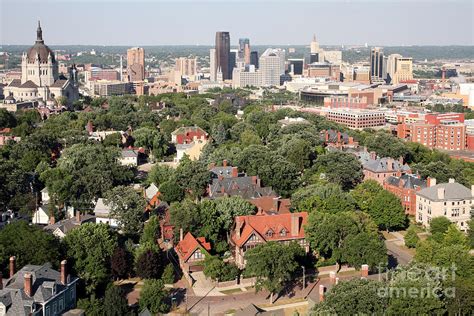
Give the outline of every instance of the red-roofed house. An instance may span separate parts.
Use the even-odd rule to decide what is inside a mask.
[[[180,266],[184,274],[188,274],[190,272],[198,271],[202,271],[203,267],[201,263],[203,262],[205,258],[209,253],[211,247],[210,243],[206,241],[204,237],[195,238],[189,231],[183,239],[179,242],[175,248],[175,250],[179,258]]]
[[[249,202],[254,205],[257,209],[257,215],[274,214],[280,214],[289,213],[291,205],[290,199],[283,199],[279,197],[271,196],[260,196],[262,197],[248,199]]]
[[[234,248],[234,253],[236,265],[240,268],[244,268],[246,264],[245,255],[246,251],[255,247],[260,244],[272,241],[288,244],[294,240],[304,248],[306,252],[309,252],[309,245],[305,239],[304,225],[307,223],[307,212],[301,212],[299,213],[292,213],[273,215],[263,215],[241,216],[235,217],[234,229],[231,233],[230,240],[231,244]]]

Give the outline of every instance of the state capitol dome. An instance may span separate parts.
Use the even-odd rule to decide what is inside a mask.
[[[42,63],[47,63],[48,61],[48,57],[51,53],[51,62],[55,63],[55,59],[54,54],[50,48],[46,45],[44,43],[42,36],[42,30],[40,24],[40,22],[38,22],[37,35],[37,39],[34,45],[28,49],[27,54],[28,63],[35,63],[37,56],[39,56],[39,62]]]

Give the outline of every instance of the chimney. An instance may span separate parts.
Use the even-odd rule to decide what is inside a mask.
[[[16,268],[16,258],[15,256],[11,256],[9,260],[10,264],[9,271],[10,269],[10,278],[12,278],[16,272],[15,270]]]
[[[256,186],[259,187],[261,187],[261,179],[259,178],[257,178]]]
[[[50,215],[49,223],[50,225],[54,225],[55,223],[55,216],[54,215]]]
[[[330,281],[331,284],[335,284],[336,282],[336,272],[334,271],[330,271],[329,275]]]
[[[24,291],[27,296],[30,297],[32,296],[32,277],[31,273],[26,272],[24,276]]]
[[[232,177],[238,177],[238,167],[232,167]]]
[[[180,241],[184,240],[183,239],[183,230],[181,227],[179,231],[180,237]]]
[[[337,133],[337,143],[341,143],[341,134],[339,130]]]
[[[435,186],[436,184],[436,178],[434,178],[428,177],[427,180],[427,187]]]
[[[453,178],[449,178],[449,183],[455,183],[455,179]]]
[[[393,169],[394,161],[392,158],[388,158],[386,161],[387,166],[387,170],[390,171],[394,170]]]
[[[322,284],[320,284],[319,287],[319,302],[323,302],[325,297],[325,286]]]
[[[375,152],[373,151],[371,151],[370,154],[370,159],[375,160],[377,157]]]
[[[367,278],[369,274],[369,266],[367,264],[363,264],[361,267],[361,277],[363,278]]]
[[[437,193],[438,199],[444,200],[443,199],[445,198],[445,189],[443,188],[438,188]]]
[[[401,175],[401,170],[397,170],[396,172],[396,176],[399,177],[401,177],[402,173]]]
[[[236,217],[235,219],[236,223],[236,228],[235,226],[236,234],[236,239],[240,239],[241,235],[241,230],[243,223],[241,218],[240,217]]]
[[[329,133],[326,129],[325,131],[325,142],[328,143],[329,141]]]
[[[253,176],[251,177],[252,179],[253,184],[257,184],[257,176]]]
[[[76,222],[79,223],[80,223],[81,219],[81,213],[78,209],[76,212]]]
[[[349,146],[350,145],[354,144],[354,140],[353,137],[349,137],[348,142]]]
[[[67,276],[68,278],[67,271],[67,262],[66,260],[62,260],[61,263],[61,272],[60,270],[61,276],[61,282],[63,285],[67,285]]]
[[[227,167],[228,163],[228,162],[225,158],[223,161],[223,167]]]
[[[405,164],[404,163],[404,160],[402,156],[400,156],[398,160],[398,161],[400,164],[401,165]]]
[[[1,271],[0,272],[0,290],[4,289],[3,288],[3,275]]]
[[[299,217],[297,213],[291,213],[291,235],[293,236],[297,236],[299,231]]]

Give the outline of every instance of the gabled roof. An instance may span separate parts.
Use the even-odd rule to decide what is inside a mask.
[[[190,126],[186,127],[180,127],[171,133],[172,135],[185,134],[183,133],[194,132],[199,132],[203,134],[207,135],[207,132],[206,132],[201,128],[197,126]]]
[[[258,198],[264,196],[277,196],[271,187],[263,187],[259,186],[256,182],[258,178],[247,176],[242,176],[240,177],[231,177],[233,178],[226,177],[219,179],[213,179],[212,183],[210,186],[210,192],[209,192],[212,197],[233,196],[240,196],[245,199]]]
[[[395,172],[397,171],[406,172],[410,171],[410,167],[406,164],[404,164],[397,160],[392,158],[387,157],[381,158],[378,157],[372,158],[370,153],[364,151],[357,153],[357,155],[364,169],[369,170],[373,172],[387,172],[391,171]]]
[[[111,209],[108,205],[105,204],[105,200],[103,198],[99,198],[97,201],[97,202],[94,209],[94,213],[96,216],[103,217],[108,217],[110,213]]]
[[[266,213],[276,213],[280,214],[285,213],[289,213],[290,211],[291,203],[290,199],[281,199],[280,197],[268,196],[261,196],[263,197],[252,198],[247,201],[256,206],[259,211]]]
[[[58,87],[60,88],[64,86],[68,81],[68,80],[63,79],[59,79],[55,81],[50,87]]]
[[[308,212],[301,212],[297,213],[292,213],[269,215],[262,215],[240,216],[235,217],[235,224],[236,226],[231,236],[232,241],[239,247],[246,243],[253,233],[255,233],[261,237],[264,241],[275,241],[300,239],[305,237],[304,227],[307,221]],[[296,234],[292,234],[292,222],[293,218],[296,222]],[[272,237],[266,235],[270,229],[273,233]],[[283,229],[286,231],[286,235],[282,236],[280,234]],[[240,230],[240,237],[238,234],[238,230]]]
[[[21,80],[19,79],[14,79],[9,83],[8,87],[20,87],[21,85]]]
[[[454,182],[455,183],[444,183],[432,186],[424,189],[417,192],[417,195],[421,196],[428,199],[432,201],[459,200],[474,199],[474,197],[471,190],[462,185],[458,183]],[[439,188],[444,190],[444,199],[439,198],[438,193]]]
[[[392,176],[391,176],[386,179],[386,183],[389,185],[399,187],[400,185],[400,181],[402,182],[403,186],[403,188],[408,189],[413,189],[420,188],[422,189],[427,187],[427,183],[426,181],[421,179],[414,175],[409,174],[405,174],[400,177]]]
[[[152,182],[145,190],[145,197],[149,200],[150,200],[158,193],[159,193],[158,187],[153,183]]]
[[[207,252],[211,250],[210,243],[206,242],[205,237],[199,237],[196,239],[189,231],[183,239],[179,242],[175,248],[175,250],[182,261],[187,261],[192,254],[199,248],[203,249]]]
[[[33,81],[29,80],[27,81],[20,86],[20,88],[36,88],[38,87]]]
[[[53,232],[57,229],[61,231],[65,235],[75,228],[87,222],[92,222],[95,218],[95,216],[89,214],[85,214],[80,216],[80,220],[78,222],[76,217],[75,216],[71,218],[62,220],[55,223],[56,224],[51,224],[44,227],[44,230],[48,230],[52,232]]]

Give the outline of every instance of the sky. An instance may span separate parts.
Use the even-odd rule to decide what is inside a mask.
[[[127,0],[0,0],[0,44],[31,44],[35,41],[37,20],[41,20],[44,40],[48,45],[70,45],[74,44],[89,45],[210,45],[214,43],[215,31],[230,31],[232,46],[237,43],[239,37],[248,37],[253,45],[275,44],[308,44],[315,33],[321,45],[350,45],[361,44],[388,46],[413,45],[474,45],[474,0],[284,0],[193,0]]]

